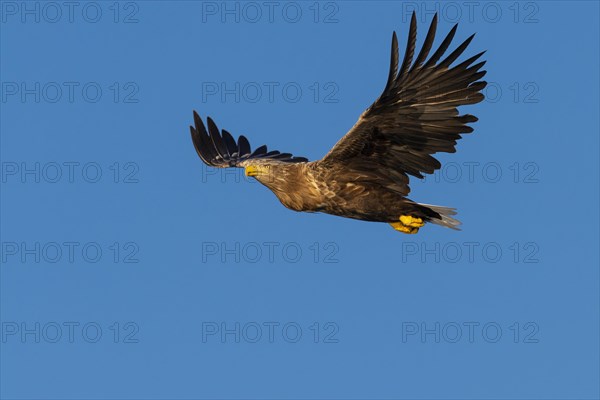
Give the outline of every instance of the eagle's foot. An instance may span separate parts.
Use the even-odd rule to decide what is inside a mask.
[[[424,223],[422,219],[417,217],[413,217],[408,215],[401,215],[399,219],[402,224],[408,227],[415,228],[419,228],[424,226]]]
[[[415,234],[419,231],[419,227],[411,227],[406,225],[401,222],[397,222],[389,224],[396,230],[403,233],[408,234]]]

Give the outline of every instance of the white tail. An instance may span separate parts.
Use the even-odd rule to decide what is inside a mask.
[[[461,225],[461,222],[450,216],[456,215],[456,209],[448,207],[417,203],[420,205],[428,208],[441,215],[441,219],[432,218],[430,221],[432,223],[447,227],[456,230],[460,230],[459,225]]]

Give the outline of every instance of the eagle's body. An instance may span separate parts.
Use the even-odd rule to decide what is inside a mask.
[[[256,176],[259,181],[273,191],[284,206],[294,211],[311,212],[321,212],[344,217],[375,222],[395,222],[400,215],[411,215],[421,218],[436,216],[429,209],[412,202],[401,196],[394,190],[378,185],[374,185],[367,180],[362,182],[359,175],[347,175],[339,165],[325,165],[320,161],[310,162],[294,163],[268,162],[264,164],[268,169],[268,173]]]
[[[194,113],[195,127],[191,127],[192,137],[197,153],[206,164],[217,167],[240,167],[274,192],[284,206],[295,211],[320,212],[361,220],[390,223],[396,230],[406,233],[416,233],[427,221],[456,229],[459,222],[450,216],[456,213],[450,208],[416,203],[409,199],[409,175],[419,178],[440,168],[441,164],[431,155],[440,152],[455,152],[456,141],[464,134],[474,130],[466,124],[478,121],[473,115],[459,115],[457,106],[477,103],[483,100],[482,90],[487,84],[480,80],[486,72],[480,70],[485,62],[474,63],[484,52],[478,54],[455,66],[449,67],[465,50],[474,36],[469,38],[444,59],[440,61],[455,35],[457,25],[452,29],[431,57],[427,58],[433,44],[437,23],[437,14],[433,20],[422,48],[413,64],[416,40],[416,17],[413,13],[404,61],[399,66],[396,33],[392,39],[392,54],[388,81],[382,94],[360,117],[357,123],[321,160],[310,162],[305,158],[275,151],[268,152],[265,145],[252,152],[248,141],[243,135],[236,141],[225,129],[220,133],[215,123],[208,117],[208,131],[198,114]]]

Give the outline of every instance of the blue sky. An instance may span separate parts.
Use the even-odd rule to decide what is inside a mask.
[[[598,2],[317,2],[82,2],[76,4],[4,1],[0,2],[1,148],[0,397],[9,399],[166,398],[358,398],[590,399],[599,397],[599,199]],[[188,132],[193,108],[236,136],[244,133],[254,147],[261,145],[313,159],[321,158],[380,93],[387,79],[391,33],[396,30],[403,50],[412,9],[418,11],[420,44],[435,10],[441,12],[437,44],[455,22],[460,22],[456,43],[477,32],[466,57],[487,49],[487,101],[460,110],[479,116],[474,133],[462,139],[455,154],[442,154],[443,169],[423,182],[413,179],[411,198],[420,202],[457,207],[463,230],[458,232],[428,224],[414,237],[398,233],[385,224],[368,223],[319,214],[300,214],[285,209],[270,191],[236,171],[207,169],[195,155]]]

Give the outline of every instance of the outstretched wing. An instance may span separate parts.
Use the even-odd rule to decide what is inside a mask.
[[[195,127],[190,126],[191,135],[194,146],[198,155],[207,165],[220,168],[235,167],[244,167],[247,160],[262,159],[268,159],[291,163],[304,162],[309,161],[303,157],[295,157],[288,153],[282,153],[278,151],[268,151],[266,145],[260,146],[252,152],[249,142],[243,135],[239,136],[237,143],[229,132],[223,130],[219,134],[219,130],[213,120],[209,116],[207,119],[208,131],[198,114],[194,110],[194,119]]]
[[[453,27],[434,54],[427,59],[433,43],[437,26],[437,13],[433,19],[422,48],[413,64],[416,40],[416,16],[413,12],[405,56],[399,69],[398,46],[395,31],[392,38],[391,62],[388,80],[383,93],[361,116],[356,124],[331,150],[321,161],[325,165],[342,164],[345,169],[363,173],[365,181],[371,179],[405,195],[409,193],[407,174],[423,179],[423,173],[430,174],[441,167],[440,162],[431,155],[440,152],[455,153],[455,145],[461,134],[473,132],[473,128],[466,124],[477,121],[474,115],[459,115],[457,106],[477,103],[485,99],[481,91],[488,84],[480,80],[487,71],[480,71],[485,62],[474,63],[484,52],[478,54],[455,66],[449,67],[466,49],[474,35],[468,38],[440,63],[439,61],[448,48],[456,32],[457,24]]]

